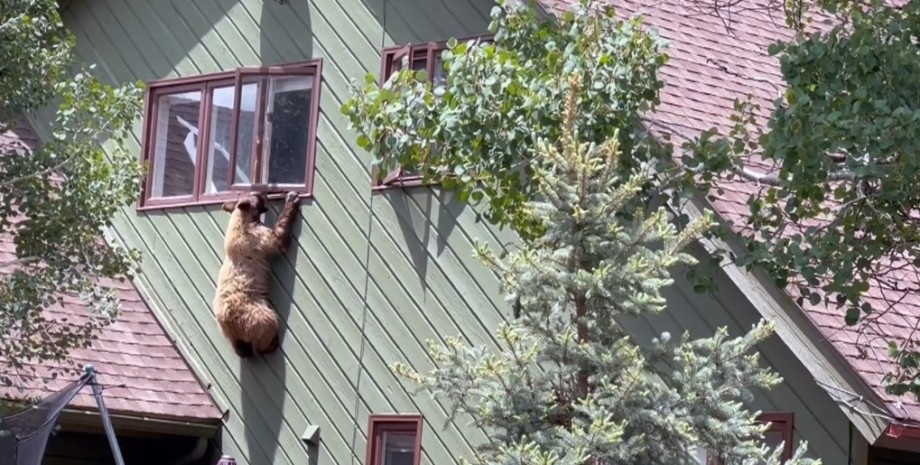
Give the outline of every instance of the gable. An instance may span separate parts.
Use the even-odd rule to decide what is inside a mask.
[[[645,24],[656,29],[668,42],[669,62],[661,72],[666,85],[661,94],[661,104],[651,118],[651,129],[672,134],[678,144],[712,127],[725,131],[729,125],[735,99],[750,94],[761,107],[759,117],[766,118],[783,86],[777,59],[767,54],[767,47],[774,41],[791,39],[794,33],[784,25],[783,12],[769,0],[752,0],[741,5],[725,6],[723,18],[676,0],[658,1],[609,0],[622,18],[641,13]],[[920,297],[887,289],[871,289],[867,297],[874,305],[887,306],[886,302],[899,301],[892,311],[876,317],[873,327],[857,328],[846,326],[842,311],[824,304],[799,306],[792,301],[794,291],[791,286],[781,292],[763,275],[749,273],[736,267],[727,267],[726,272],[766,317],[777,322],[777,333],[795,352],[871,443],[891,427],[883,418],[891,418],[894,425],[917,424],[920,420],[920,406],[915,399],[907,397],[896,398],[885,393],[881,378],[894,367],[887,355],[885,341],[908,334],[920,304]],[[741,180],[723,181],[716,184],[709,201],[699,199],[697,206],[711,208],[738,233],[744,229],[748,213],[747,198],[761,189],[754,183]],[[552,13],[568,9],[574,0],[545,0],[541,3]],[[760,160],[750,160],[749,168],[770,173],[772,166]],[[707,246],[743,252],[737,244],[711,243]],[[916,272],[894,277],[917,282]]]

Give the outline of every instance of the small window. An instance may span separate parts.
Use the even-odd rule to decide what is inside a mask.
[[[422,417],[418,415],[372,415],[369,419],[367,461],[367,465],[419,465],[421,458],[421,439]]]
[[[307,62],[258,68],[241,68],[233,71],[153,82],[149,84],[142,158],[150,166],[140,202],[140,208],[159,208],[223,202],[237,197],[244,191],[261,191],[271,194],[295,190],[306,196],[312,195],[316,132],[321,76],[321,59]]]
[[[426,70],[435,87],[446,82],[446,73],[441,53],[446,49],[446,41],[441,42],[418,43],[384,49],[382,54],[381,73],[381,84],[387,80],[393,74],[407,65],[414,70]],[[398,167],[379,180],[377,174],[376,167],[373,173],[373,186],[377,189],[396,186],[403,187],[418,186],[422,184],[422,177],[419,172],[414,172]],[[478,40],[483,43],[491,42],[494,38],[490,35],[471,37],[457,40],[462,41]]]
[[[767,413],[759,416],[757,421],[770,423],[769,429],[765,432],[763,440],[768,449],[772,451],[780,444],[784,442],[783,450],[780,456],[781,461],[785,462],[791,459],[793,452],[793,413]],[[700,465],[723,465],[723,461],[703,450],[698,448],[694,450]]]

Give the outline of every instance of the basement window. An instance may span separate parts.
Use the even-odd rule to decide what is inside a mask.
[[[369,420],[367,458],[367,465],[419,465],[421,458],[421,441],[422,419],[421,415],[372,415]]]
[[[793,413],[766,413],[758,416],[758,421],[770,423],[770,427],[765,433],[763,440],[768,449],[772,451],[781,443],[784,443],[780,458],[782,462],[790,460],[793,453],[793,423],[794,417]],[[699,465],[725,465],[722,460],[703,449],[697,448],[695,451]]]
[[[276,194],[294,190],[306,197],[312,195],[322,61],[318,60],[257,68],[242,68],[232,71],[148,83],[142,156],[149,167],[140,202],[141,209],[220,203],[237,198],[245,192],[254,191]]]

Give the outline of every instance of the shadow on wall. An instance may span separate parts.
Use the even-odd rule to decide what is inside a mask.
[[[267,65],[307,60],[315,58],[314,54],[313,31],[309,0],[263,0],[259,21],[260,39],[258,45],[262,64]],[[229,0],[234,4],[235,0]]]
[[[432,260],[442,255],[447,247],[447,239],[458,225],[457,219],[470,205],[459,200],[453,192],[440,190],[434,191],[418,187],[406,189],[395,188],[382,191],[377,194],[388,202],[398,217],[398,224],[422,288],[427,288],[427,274],[429,262],[429,247],[434,231],[435,249]],[[466,250],[454,252],[466,253]],[[437,222],[433,223],[435,217]]]
[[[85,61],[98,63],[99,77],[106,81],[132,82],[138,79],[145,81],[161,79],[176,73],[184,75],[232,70],[238,66],[257,66],[313,58],[313,39],[309,0],[265,0],[261,2],[241,2],[237,0],[215,0],[208,2],[135,2],[115,8],[83,0],[76,0],[65,8],[64,21],[78,33],[78,40],[93,35],[88,29],[105,26],[97,22],[108,19],[118,22],[124,37],[130,36],[130,45],[121,46],[116,35],[112,35],[112,45],[119,48],[92,56],[81,56]],[[132,76],[119,64],[128,58]],[[144,60],[129,59],[133,54],[144,55]],[[112,70],[114,75],[104,74],[101,70]]]
[[[390,44],[406,44],[411,42],[445,40],[451,37],[463,37],[486,32],[489,22],[489,13],[496,2],[492,0],[360,0],[383,26],[385,32],[391,39]]]

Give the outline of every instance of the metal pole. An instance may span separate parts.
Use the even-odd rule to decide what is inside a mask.
[[[102,390],[96,381],[96,371],[92,365],[88,365],[84,368],[88,376],[103,424],[104,429],[114,456],[116,465],[125,465],[114,431],[112,424],[102,397]]]

